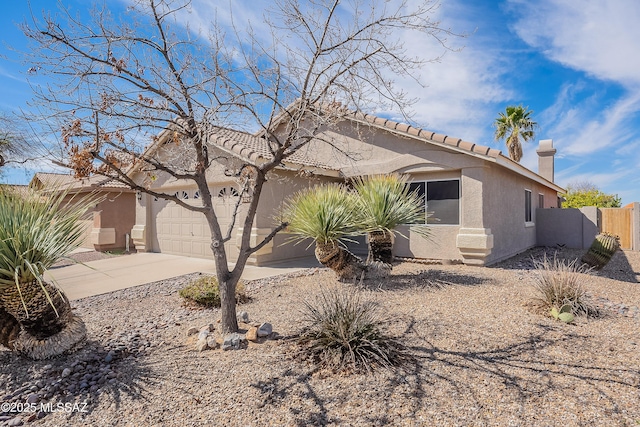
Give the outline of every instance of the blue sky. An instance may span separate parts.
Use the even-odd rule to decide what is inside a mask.
[[[533,117],[539,124],[536,141],[525,145],[523,164],[533,170],[537,170],[536,146],[539,139],[553,139],[558,152],[556,156],[556,182],[564,186],[570,183],[591,181],[606,192],[621,195],[624,204],[640,200],[640,47],[640,2],[633,0],[544,0],[535,1],[443,0],[434,15],[444,27],[467,37],[450,37],[448,43],[453,50],[445,52],[435,41],[400,33],[409,52],[430,59],[443,55],[438,61],[427,64],[420,75],[425,88],[408,79],[395,81],[419,100],[414,106],[414,121],[421,127],[506,151],[504,142],[494,142],[492,122],[507,105],[525,105],[534,111]],[[0,55],[0,109],[7,111],[25,109],[31,90],[26,81],[26,65],[22,65],[8,46],[25,49],[25,40],[17,25],[30,15],[27,2],[5,2],[0,19]],[[193,28],[208,23],[216,5],[228,6],[228,2],[193,0],[193,13],[183,16]],[[264,2],[237,0],[232,2],[235,21],[249,19],[259,29]],[[1,180],[12,183],[27,183],[34,170],[8,170]],[[33,11],[56,7],[54,1],[31,0]],[[108,1],[115,14],[126,6],[126,1]],[[64,4],[83,10],[89,2],[64,0]],[[218,10],[218,18],[225,22],[225,13]],[[35,164],[32,168],[46,169],[51,166]]]

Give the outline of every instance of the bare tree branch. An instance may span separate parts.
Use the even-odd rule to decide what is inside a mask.
[[[446,37],[454,35],[431,19],[436,3],[425,2],[360,0],[275,1],[267,13],[263,27],[254,30],[252,23],[232,21],[229,28],[213,20],[208,41],[192,34],[183,17],[193,12],[189,0],[138,0],[128,7],[127,20],[115,19],[104,5],[93,10],[91,19],[79,19],[62,7],[57,14],[45,14],[22,27],[33,46],[26,58],[35,77],[42,75],[53,77],[48,84],[33,83],[36,104],[42,110],[42,118],[60,144],[49,151],[57,162],[71,167],[78,177],[96,174],[122,183],[133,189],[203,214],[207,220],[223,305],[222,322],[224,331],[236,331],[234,289],[250,256],[266,246],[287,224],[275,224],[266,237],[252,246],[251,237],[259,201],[268,176],[273,176],[284,162],[293,162],[305,147],[328,146],[341,158],[357,160],[359,154],[351,152],[342,142],[322,133],[344,119],[346,115],[376,106],[396,110],[409,119],[411,99],[392,83],[395,76],[415,78],[426,61],[408,56],[399,36],[408,32],[440,41],[446,49]],[[215,174],[235,177],[240,197],[231,205],[231,219],[223,231],[210,185]],[[218,142],[220,129],[257,132],[253,135],[237,133],[238,138],[251,138],[263,147],[258,160],[241,155]],[[199,205],[181,199],[165,188],[194,185],[200,194]],[[231,271],[224,243],[231,240],[237,224],[241,227],[238,256]],[[0,162],[7,159],[0,146]]]

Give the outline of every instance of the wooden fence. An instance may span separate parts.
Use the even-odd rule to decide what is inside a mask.
[[[633,238],[632,234],[633,230],[633,208],[600,208],[602,215],[601,231],[610,233],[619,236],[620,240],[621,249],[633,250]]]

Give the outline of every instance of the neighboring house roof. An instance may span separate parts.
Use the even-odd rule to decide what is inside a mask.
[[[126,185],[106,177],[96,175],[86,178],[80,179],[76,178],[69,174],[51,173],[37,172],[29,183],[29,187],[41,190],[63,188],[67,190],[74,191],[86,190],[89,191],[98,189],[109,190],[111,189],[121,191],[129,188]]]
[[[22,196],[28,194],[29,190],[29,186],[25,185],[9,184],[0,184],[0,189],[7,189],[18,195]]]

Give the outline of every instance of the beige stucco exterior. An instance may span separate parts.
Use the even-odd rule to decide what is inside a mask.
[[[263,188],[256,215],[251,232],[251,243],[253,247],[268,235],[276,224],[278,214],[285,199],[296,191],[309,186],[326,182],[325,178],[302,178],[292,171],[278,170],[270,173]],[[165,209],[185,209],[165,200],[155,198],[147,194],[141,194],[136,204],[136,221],[131,233],[138,250],[152,252],[161,250],[161,244],[159,240],[159,217]],[[251,256],[247,262],[257,265],[289,259],[313,256],[313,248],[308,248],[308,243],[295,245],[286,241],[290,236],[286,231],[278,234],[273,240]],[[215,199],[219,189],[233,187],[237,189],[238,185],[234,180],[225,174],[225,170],[239,166],[239,162],[231,160],[223,163],[214,161],[207,174],[209,186]],[[248,203],[240,202],[231,238],[225,245],[229,261],[234,262],[237,257]],[[186,190],[194,191],[196,187],[193,182],[175,180],[163,175],[159,175],[150,187],[156,191],[170,193]],[[224,234],[232,221],[224,214],[234,210],[238,198],[232,197],[213,205]],[[207,228],[201,240],[211,243],[207,220],[203,214],[195,213],[193,218],[198,218],[198,227]],[[189,253],[171,250],[166,252],[206,258],[213,257],[209,246],[203,253]],[[142,175],[138,173],[137,179],[143,179]],[[186,234],[193,231],[183,230]]]
[[[514,255],[536,245],[536,207],[556,207],[560,187],[509,159],[496,150],[403,125],[375,119],[367,122],[355,116],[334,123],[331,128],[321,128],[316,139],[299,151],[305,158],[312,159],[315,166],[287,163],[287,170],[281,169],[272,172],[263,190],[251,234],[252,244],[259,242],[273,230],[280,207],[285,199],[299,189],[322,182],[347,180],[356,176],[387,173],[401,173],[409,176],[410,181],[426,182],[456,180],[459,184],[459,220],[454,224],[429,224],[430,238],[426,239],[407,226],[400,227],[393,249],[397,256],[431,259],[458,260],[470,265],[487,265]],[[136,222],[131,233],[138,250],[158,250],[158,224],[164,210],[156,208],[150,196],[143,195],[137,202]],[[261,264],[312,255],[306,244],[285,244],[289,236],[282,231],[267,245],[251,257],[250,263]],[[224,163],[215,163],[208,175],[209,187],[215,191],[223,186],[236,185],[223,171],[233,168],[236,160],[228,160]],[[245,212],[242,204],[228,248],[231,262],[236,254]],[[194,187],[190,184],[159,177],[151,187],[168,192]],[[239,151],[237,146],[230,144],[209,150],[210,157]],[[531,221],[525,221],[525,191],[531,192]],[[553,168],[548,145],[544,149],[547,172]],[[210,250],[201,256],[211,256]],[[538,205],[543,198],[543,206]]]
[[[67,193],[63,201],[63,205],[90,195],[100,201],[86,212],[81,222],[85,231],[80,243],[80,247],[99,251],[118,250],[126,249],[128,244],[129,251],[135,249],[130,237],[131,230],[135,222],[136,214],[135,195],[133,191],[119,184],[111,186],[108,179],[101,177],[95,177],[83,179],[77,179],[70,175],[50,173],[36,173],[29,185],[31,188],[43,191],[63,191]]]

